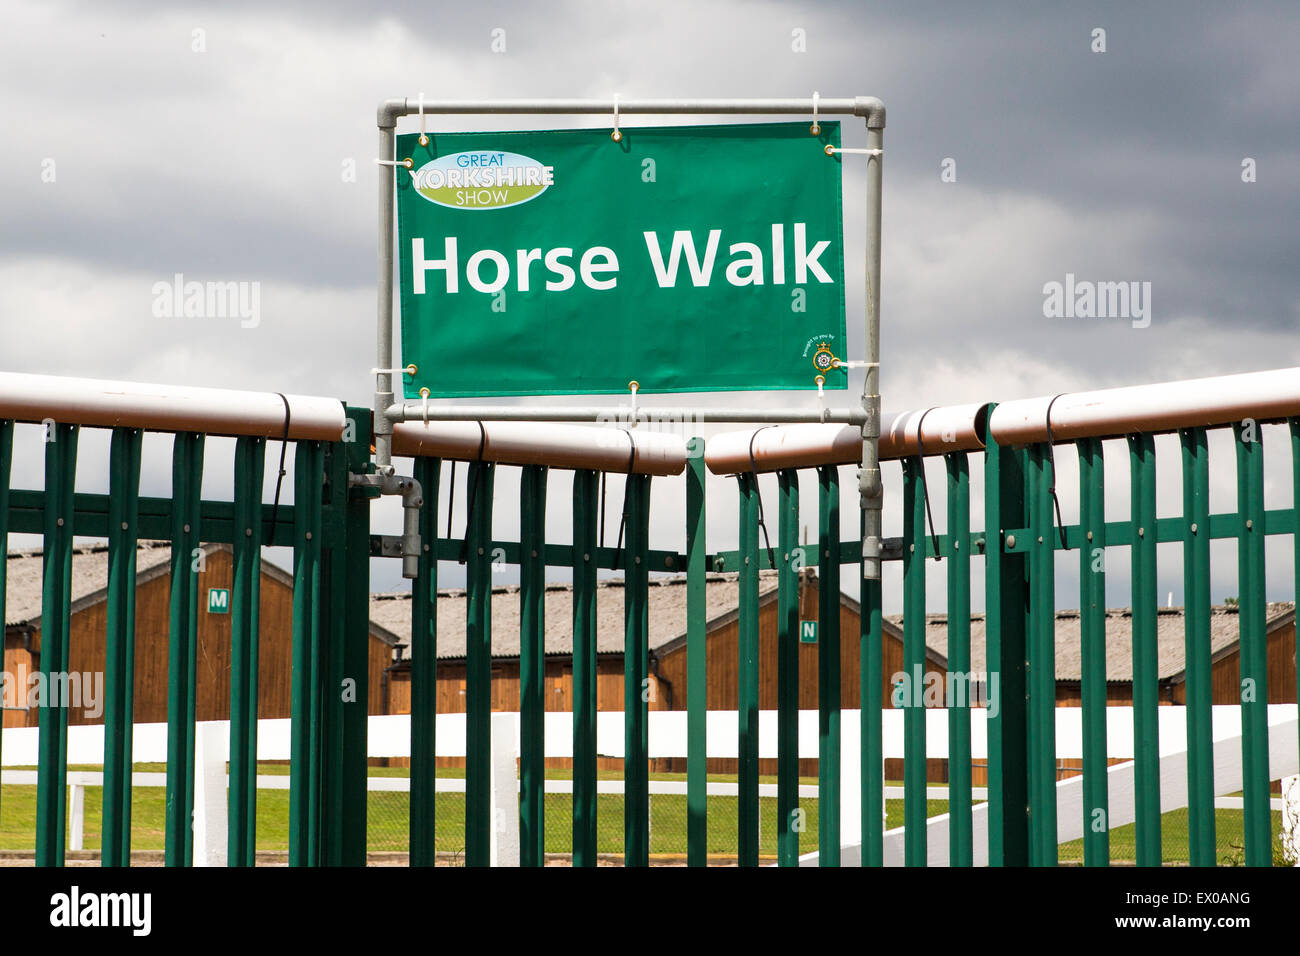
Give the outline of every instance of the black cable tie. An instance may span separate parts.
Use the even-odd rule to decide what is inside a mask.
[[[630,485],[635,459],[636,448],[634,439],[630,430],[625,430],[631,444],[627,469],[627,482],[625,486],[624,505],[613,562],[613,569],[617,570],[619,566],[619,560],[623,545],[624,532],[628,514],[628,486]],[[603,543],[603,511],[602,513],[602,545]]]
[[[751,435],[749,446],[749,456],[751,467],[751,474],[754,484],[755,495],[757,496],[759,525],[762,531],[770,564],[773,569],[777,568],[775,556],[765,524],[764,511],[754,453],[754,441],[758,433],[768,428],[776,426],[766,425],[755,430]]]
[[[1046,410],[1046,426],[1049,457],[1051,468],[1051,477],[1049,489],[1055,508],[1056,523],[1058,527],[1062,550],[1067,550],[1066,535],[1056,488],[1056,470],[1054,454],[1054,442],[1052,434],[1050,415],[1052,407],[1057,399],[1067,393],[1061,393],[1052,398]]]
[[[456,473],[456,462],[453,460],[449,462],[450,468],[450,478],[449,497],[446,538],[450,539],[452,532],[452,516],[454,505],[454,500]]]
[[[928,490],[928,483],[925,477],[922,426],[925,418],[929,412],[935,410],[936,407],[932,407],[923,412],[918,423],[917,437],[918,447],[918,470],[922,488],[926,514],[928,519],[934,554],[934,560],[940,561],[940,549],[938,537],[934,529],[934,524]]]
[[[476,493],[482,481],[484,469],[480,468],[475,475],[475,479],[469,486],[467,494],[467,510],[465,535],[462,542],[459,563],[463,565],[467,560],[471,522],[473,518]],[[480,432],[480,439],[476,462],[482,465],[486,442],[486,431],[482,421],[478,421]]]
[[[274,497],[273,510],[270,531],[267,542],[268,546],[274,546],[274,537],[278,521],[278,514],[282,483],[285,473],[285,457],[289,435],[291,414],[290,405],[284,393],[277,393],[281,398],[284,405],[285,414],[281,442],[282,444]]]

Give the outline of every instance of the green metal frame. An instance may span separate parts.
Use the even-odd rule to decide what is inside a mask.
[[[1239,565],[1243,749],[1247,864],[1270,865],[1264,538],[1289,533],[1300,557],[1299,508],[1265,508],[1260,426],[1249,419],[1234,427],[1238,510],[1210,514],[1207,428],[1181,431],[1182,515],[1157,517],[1153,436],[1128,435],[1132,509],[1128,519],[1106,522],[1103,441],[1079,439],[1079,523],[1057,527],[1053,451],[1045,444],[1013,449],[990,441],[984,453],[985,531],[971,531],[968,454],[946,453],[947,530],[927,534],[924,463],[904,460],[902,559],[905,669],[913,680],[925,670],[926,559],[946,560],[949,671],[970,671],[970,562],[985,559],[988,690],[999,690],[998,713],[988,721],[989,859],[993,865],[1055,864],[1055,562],[1057,551],[1078,549],[1081,610],[1085,864],[1106,866],[1110,852],[1106,761],[1105,558],[1108,548],[1129,547],[1132,571],[1138,863],[1157,866],[1161,851],[1155,640],[1157,545],[1179,542],[1184,552],[1190,859],[1195,866],[1215,863],[1210,675],[1210,541],[1235,538]],[[689,865],[707,864],[706,575],[709,569],[739,571],[739,844],[741,865],[759,864],[759,571],[777,569],[777,863],[795,866],[799,856],[798,739],[800,571],[818,568],[819,860],[839,864],[840,567],[861,562],[859,541],[840,541],[838,469],[819,467],[817,549],[799,546],[799,471],[778,472],[777,546],[768,550],[756,475],[739,475],[740,543],[735,551],[706,550],[704,441],[688,443],[685,554],[649,548],[650,477],[628,476],[622,547],[597,546],[599,473],[575,472],[573,544],[545,542],[546,468],[523,469],[520,541],[492,540],[493,464],[472,463],[467,542],[437,536],[440,460],[417,459],[414,472],[428,502],[421,515],[422,552],[413,603],[411,865],[434,863],[437,564],[466,555],[470,610],[466,860],[486,865],[491,833],[489,767],[492,564],[503,558],[521,571],[521,863],[544,863],[545,573],[555,565],[574,572],[574,863],[596,864],[596,576],[599,568],[625,573],[624,862],[649,863],[648,710],[658,687],[650,672],[647,609],[650,571],[687,571],[687,824]],[[267,440],[247,437],[236,441],[233,502],[203,501],[201,493],[205,435],[183,432],[174,437],[171,498],[140,496],[141,432],[123,427],[111,430],[108,495],[75,493],[78,426],[51,425],[44,490],[11,489],[14,423],[0,421],[0,542],[12,531],[45,536],[40,670],[48,679],[68,670],[72,535],[104,537],[108,542],[104,866],[129,866],[135,553],[141,537],[172,541],[165,862],[172,866],[192,863],[195,654],[199,572],[204,542],[233,545],[230,864],[255,864],[258,625],[261,546],[293,546],[295,576],[290,789],[290,862],[295,865],[357,865],[365,862],[368,560],[381,551],[369,528],[373,489],[352,487],[350,477],[370,471],[368,411],[348,407],[350,441],[296,443],[294,503],[274,507],[261,502]],[[862,581],[860,634],[863,864],[883,864],[883,793],[881,585]],[[42,700],[36,834],[38,863],[64,862],[68,708]],[[973,863],[969,706],[954,695],[949,720],[951,865]],[[917,685],[904,712],[906,864],[926,864],[925,716]],[[1293,482],[1300,491],[1300,418],[1289,425]],[[0,610],[7,562],[0,560]]]

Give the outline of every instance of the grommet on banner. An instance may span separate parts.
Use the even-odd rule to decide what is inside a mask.
[[[418,142],[422,146],[428,146],[429,139],[426,133],[425,120],[425,116],[423,112],[423,92],[418,93],[418,102],[417,106],[419,115],[420,127],[420,134]]]
[[[631,421],[629,427],[634,428],[637,426],[637,395],[639,388],[639,382],[633,380],[629,382],[629,387],[631,394]]]
[[[424,424],[427,429],[429,422],[429,400],[430,390],[426,387],[422,387],[419,392],[422,402],[422,415]]]
[[[619,125],[619,119],[618,94],[614,95],[614,107],[613,111],[614,127],[611,133],[611,139],[616,143],[621,142],[622,134]]]
[[[818,136],[821,132],[821,128],[819,122],[819,91],[814,91],[812,96],[813,108],[813,121],[810,130],[811,135]]]
[[[397,167],[402,167],[408,169],[413,168],[413,160],[409,158],[401,160],[390,160],[376,159],[374,163],[381,165]]]

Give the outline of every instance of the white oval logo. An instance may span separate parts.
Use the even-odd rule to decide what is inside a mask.
[[[553,168],[521,154],[492,150],[479,150],[451,154],[437,158],[422,166],[412,174],[412,184],[418,194],[430,202],[451,208],[477,210],[502,208],[527,202],[540,195],[553,184]]]

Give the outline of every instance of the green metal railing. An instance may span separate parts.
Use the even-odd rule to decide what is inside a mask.
[[[817,545],[800,547],[799,470],[776,474],[776,543],[768,541],[757,474],[738,475],[739,547],[710,553],[706,543],[704,441],[687,444],[685,553],[650,548],[651,477],[628,475],[618,544],[598,544],[601,474],[574,472],[572,544],[546,543],[547,467],[522,468],[520,541],[497,541],[492,532],[496,464],[470,463],[465,537],[439,536],[440,460],[417,457],[413,473],[424,489],[419,569],[412,606],[410,863],[435,863],[436,654],[438,562],[465,562],[467,587],[465,863],[486,866],[490,852],[491,592],[494,559],[520,568],[520,862],[535,867],[545,862],[545,589],[547,568],[569,569],[573,577],[573,864],[597,864],[596,613],[598,571],[624,575],[624,863],[650,863],[648,590],[652,573],[687,574],[687,733],[686,860],[695,867],[708,862],[706,572],[737,572],[739,580],[737,857],[743,866],[760,864],[759,737],[759,571],[776,570],[777,864],[798,865],[800,850],[798,719],[800,686],[814,679],[818,689],[818,863],[841,864],[841,706],[860,707],[861,863],[884,863],[882,587],[862,580],[859,634],[841,634],[840,569],[861,563],[859,539],[841,541],[839,468],[817,467]],[[1158,544],[1181,542],[1184,559],[1189,862],[1216,863],[1210,684],[1210,542],[1237,540],[1240,605],[1242,716],[1245,861],[1256,866],[1273,861],[1269,795],[1264,543],[1266,535],[1297,535],[1297,508],[1265,509],[1262,432],[1249,421],[1232,428],[1238,494],[1237,512],[1210,514],[1207,427],[1181,430],[1182,515],[1157,516],[1155,440],[1151,434],[1128,435],[1130,517],[1105,520],[1104,441],[1079,438],[1079,520],[1061,527],[1056,518],[1056,455],[1068,454],[1066,443],[939,453],[947,494],[928,488],[923,458],[902,461],[902,537],[887,543],[886,558],[902,562],[903,668],[911,676],[926,671],[926,561],[945,562],[949,670],[971,671],[971,568],[984,561],[987,672],[998,679],[1001,707],[988,720],[988,860],[993,866],[1058,863],[1055,650],[1057,553],[1077,552],[1082,664],[1084,863],[1110,863],[1106,722],[1105,555],[1127,547],[1131,564],[1136,863],[1162,863],[1156,625]],[[172,542],[165,856],[168,866],[192,864],[197,576],[202,543],[229,543],[233,552],[229,862],[252,866],[257,837],[256,749],[260,549],[266,544],[294,549],[289,860],[296,866],[365,862],[368,560],[383,549],[370,529],[370,490],[349,488],[348,477],[371,469],[367,442],[296,441],[294,504],[271,506],[261,500],[267,440],[237,440],[233,502],[202,499],[204,435],[174,435],[172,498],[140,497],[141,431],[112,429],[109,495],[75,494],[78,425],[56,425],[46,446],[43,490],[10,489],[14,423],[0,421],[0,533],[41,534],[45,541],[41,669],[47,676],[67,669],[73,536],[108,538],[103,863],[129,864],[135,553],[140,537]],[[64,863],[67,709],[44,705],[41,710],[35,859],[44,866]],[[926,716],[918,685],[903,703],[903,862],[927,864]],[[973,865],[972,706],[961,699],[948,708],[949,863]],[[799,570],[819,569],[817,674],[799,673]],[[861,699],[842,701],[841,641],[857,639]],[[971,458],[983,458],[983,530],[972,530]],[[1289,419],[1291,472],[1300,497],[1300,419]],[[368,411],[346,409],[357,434],[367,436]],[[946,500],[945,531],[933,528],[930,507]],[[0,611],[7,563],[0,559]],[[335,690],[355,680],[352,697]]]

